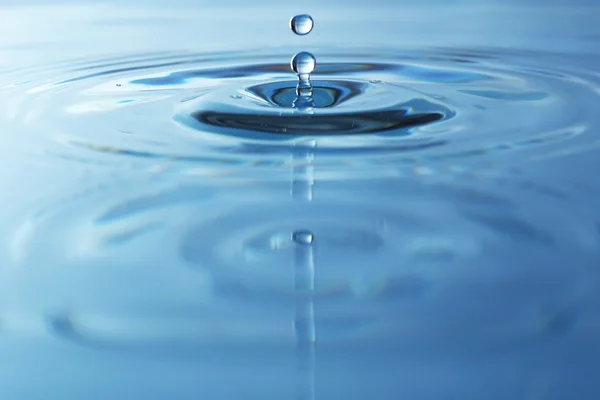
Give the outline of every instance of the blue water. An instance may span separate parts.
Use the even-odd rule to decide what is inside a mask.
[[[0,385],[1,400],[40,399],[422,399],[551,400],[600,398],[600,384],[596,378],[600,363],[600,185],[597,177],[600,170],[600,3],[593,1],[341,1],[234,0],[32,1],[0,1]],[[297,76],[289,69],[292,55],[308,50],[319,60],[311,77],[314,103],[308,112],[294,107]],[[294,36],[287,23],[294,14],[312,15],[316,24],[310,35]]]

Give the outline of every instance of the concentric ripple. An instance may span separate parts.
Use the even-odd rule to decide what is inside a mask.
[[[596,109],[600,87],[596,73],[568,68],[549,54],[523,54],[491,51],[443,50],[394,52],[388,49],[350,52],[320,48],[321,60],[313,75],[316,108],[308,115],[293,108],[295,81],[287,63],[288,54],[278,50],[247,53],[179,54],[94,62],[71,68],[48,69],[42,74],[33,71],[6,84],[3,91],[11,101],[6,106],[7,127],[20,131],[30,150],[69,161],[115,166],[132,163],[143,170],[167,169],[179,173],[199,169],[217,169],[224,174],[245,173],[248,166],[281,167],[289,162],[290,149],[299,138],[314,136],[318,142],[315,152],[321,165],[340,166],[350,154],[357,166],[399,166],[421,162],[475,168],[485,165],[513,165],[588,151],[598,147]]]
[[[312,203],[288,199],[286,186],[261,184],[250,189],[237,188],[237,200],[213,187],[168,185],[150,192],[145,186],[131,187],[125,196],[121,185],[91,191],[39,213],[36,219],[25,223],[12,244],[13,261],[22,268],[23,306],[47,317],[48,329],[59,338],[102,349],[136,350],[146,354],[208,354],[218,346],[273,349],[293,345],[292,319],[294,302],[301,294],[295,289],[293,232],[310,231],[314,236],[315,293],[313,298],[320,343],[368,345],[375,339],[406,350],[426,347],[440,352],[495,349],[570,332],[585,337],[591,336],[585,302],[597,289],[596,265],[600,239],[585,207],[564,207],[579,200],[569,196],[561,197],[515,185],[501,186],[492,181],[480,181],[478,191],[461,184],[422,185],[412,180],[390,179],[354,185],[351,192],[325,185]],[[41,258],[62,268],[31,268],[31,260]],[[573,253],[578,253],[578,264],[564,269]],[[350,197],[358,191],[371,194],[370,199]],[[565,322],[575,318],[582,323],[574,326]]]
[[[426,124],[449,118],[455,114],[449,109],[424,98],[421,94],[397,87],[380,84],[371,86],[368,82],[326,80],[314,83],[312,102],[313,106],[310,111],[294,108],[296,86],[296,82],[280,82],[251,86],[242,91],[237,90],[231,94],[231,89],[202,96],[197,100],[186,106],[177,119],[197,130],[215,131],[217,133],[247,136],[248,132],[259,133],[284,134],[291,136],[337,136],[349,134],[389,133],[402,136],[410,134],[407,128]],[[271,135],[264,139],[274,139]]]

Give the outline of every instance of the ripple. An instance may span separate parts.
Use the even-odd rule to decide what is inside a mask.
[[[598,128],[594,105],[598,100],[598,79],[587,71],[575,71],[553,60],[551,54],[460,50],[410,51],[400,54],[389,49],[348,51],[322,48],[319,53],[327,55],[314,72],[317,112],[301,116],[291,108],[294,85],[287,61],[290,55],[279,50],[201,54],[183,53],[153,54],[84,62],[68,67],[59,64],[44,71],[30,70],[13,79],[24,84],[9,88],[12,101],[5,127],[23,132],[22,140],[38,144],[25,146],[33,155],[117,168],[127,162],[149,171],[169,165],[168,172],[186,173],[197,168],[218,168],[224,175],[247,174],[247,166],[271,166],[270,172],[289,162],[289,154],[299,136],[315,135],[319,163],[351,171],[345,158],[352,155],[361,169],[369,165],[401,167],[418,159],[433,165],[451,164],[474,169],[484,165],[506,166],[563,157],[599,147],[593,131]],[[341,140],[339,133],[352,133]]]
[[[273,320],[263,319],[262,324],[257,324],[260,318],[258,315],[248,315],[245,321],[238,317],[230,318],[200,311],[183,313],[179,310],[172,310],[170,314],[155,314],[129,316],[112,313],[58,313],[49,315],[46,321],[51,332],[63,340],[99,350],[110,350],[128,353],[135,352],[146,355],[181,358],[186,357],[214,357],[223,361],[222,348],[244,350],[244,342],[248,340],[264,348],[275,347],[279,348],[291,343],[291,336]]]
[[[228,134],[228,130],[237,130],[237,136],[247,136],[250,131],[256,138],[256,133],[284,134],[290,136],[312,136],[321,135],[334,136],[354,134],[382,133],[392,131],[394,135],[405,136],[411,133],[406,128],[423,125],[453,117],[455,113],[442,105],[437,104],[405,89],[388,85],[370,85],[366,82],[354,81],[330,81],[314,82],[311,111],[306,112],[294,107],[296,99],[296,82],[271,83],[249,87],[237,94],[225,91],[202,96],[196,101],[186,104],[184,110],[176,117],[183,123],[200,131],[209,131],[219,128],[215,133]],[[187,113],[192,117],[195,123],[190,123]],[[271,135],[264,139],[274,139]]]
[[[409,114],[408,109],[399,104],[398,109],[385,110],[369,113],[362,112],[343,114],[304,116],[269,116],[231,112],[231,113],[204,111],[198,112],[192,116],[199,122],[211,126],[272,133],[283,133],[293,135],[303,135],[308,131],[312,136],[322,134],[326,135],[339,134],[359,134],[381,132],[425,124],[443,119],[443,114]]]
[[[164,185],[160,190],[138,187],[106,186],[55,204],[26,223],[13,247],[19,266],[25,267],[20,278],[37,294],[28,300],[30,308],[43,310],[52,335],[90,347],[156,354],[186,354],[199,356],[222,346],[246,347],[249,342],[270,349],[293,345],[293,331],[290,327],[295,300],[301,295],[295,289],[293,231],[309,230],[314,236],[315,291],[313,295],[320,343],[351,343],[367,345],[373,340],[389,341],[396,347],[430,346],[446,352],[455,347],[465,351],[556,336],[580,329],[579,303],[596,290],[596,264],[599,248],[597,228],[572,196],[561,197],[523,181],[500,185],[493,181],[480,181],[476,192],[467,185],[424,184],[404,178],[355,183],[351,191],[334,184],[320,187],[318,196],[305,203],[288,198],[289,186],[263,184],[237,188],[237,197],[207,185]],[[32,261],[41,259],[62,269],[33,266]],[[578,265],[569,264],[572,254],[578,254]],[[352,198],[357,192],[370,193],[369,197]]]
[[[399,54],[388,50],[346,51],[323,49],[314,78],[317,113],[300,115],[293,108],[293,83],[287,62],[290,55],[279,50],[210,54],[170,53],[90,61],[13,73],[14,83],[2,88],[9,100],[2,123],[38,162],[91,167],[94,173],[117,170],[106,187],[58,201],[24,222],[11,241],[12,256],[30,295],[25,303],[45,316],[52,335],[87,346],[165,352],[204,354],[211,346],[259,344],[265,348],[293,345],[293,308],[299,296],[294,287],[292,232],[309,229],[314,235],[315,290],[313,298],[320,342],[363,344],[381,340],[407,351],[426,347],[444,352],[481,349],[568,334],[585,335],[590,323],[579,305],[596,289],[595,272],[599,239],[592,211],[569,191],[507,176],[505,183],[472,177],[484,167],[497,169],[496,177],[520,165],[596,149],[598,77],[550,61],[550,55],[432,50]],[[309,193],[290,196],[299,181]],[[128,177],[114,180],[126,168]]]

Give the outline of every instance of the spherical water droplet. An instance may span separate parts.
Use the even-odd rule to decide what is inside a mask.
[[[312,244],[314,238],[312,232],[305,230],[301,230],[299,231],[295,231],[292,235],[292,240],[296,243],[305,245]]]
[[[293,57],[291,61],[291,66],[292,70],[298,74],[308,74],[312,73],[316,65],[316,60],[314,56],[310,53],[306,52],[300,52]]]
[[[314,21],[310,15],[302,14],[304,15],[298,15],[293,17],[290,21],[290,27],[293,32],[298,35],[306,35],[312,31],[314,25]]]

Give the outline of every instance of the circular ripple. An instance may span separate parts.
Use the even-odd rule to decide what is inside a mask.
[[[199,225],[185,234],[181,251],[182,257],[194,267],[210,270],[222,287],[234,287],[241,293],[249,293],[294,296],[294,279],[293,256],[295,248],[292,238],[293,232],[303,228],[314,234],[314,255],[319,265],[316,292],[325,296],[347,290],[363,291],[368,281],[377,289],[383,289],[387,283],[394,283],[421,274],[415,268],[419,262],[452,262],[456,258],[475,254],[480,250],[472,238],[450,233],[433,221],[442,214],[432,213],[430,217],[403,212],[394,208],[327,202],[294,204],[287,201],[268,205],[246,204],[238,211]],[[471,228],[475,231],[474,226],[464,226],[465,230]],[[352,216],[341,220],[340,215]]]
[[[444,353],[458,347],[497,346],[578,329],[577,315],[594,304],[584,302],[596,290],[597,228],[584,207],[573,207],[576,199],[538,190],[528,183],[504,185],[480,180],[477,190],[458,184],[421,184],[412,180],[387,180],[357,184],[353,189],[371,196],[357,199],[338,185],[322,185],[312,203],[287,200],[287,186],[258,185],[249,189],[239,188],[234,202],[229,195],[204,186],[169,186],[150,194],[146,186],[101,188],[50,208],[26,223],[14,238],[13,255],[20,268],[20,280],[27,291],[21,306],[48,317],[52,333],[88,346],[140,349],[147,352],[195,349],[203,353],[213,345],[260,343],[266,347],[293,343],[294,302],[307,293],[295,290],[296,249],[291,236],[295,231],[313,232],[312,253],[315,276],[314,304],[320,342],[388,340],[395,344],[433,346]]]
[[[307,136],[334,136],[350,134],[383,133],[401,136],[410,134],[406,128],[422,125],[453,117],[454,111],[421,95],[399,87],[385,84],[371,85],[367,82],[353,81],[331,81],[314,82],[312,106],[309,110],[295,107],[296,95],[296,82],[280,82],[251,86],[241,91],[235,87],[202,96],[197,100],[186,104],[176,118],[183,123],[200,131],[213,131],[217,133],[247,136],[249,131],[276,134]],[[275,139],[270,135],[265,139]]]
[[[244,201],[236,210],[213,219],[204,218],[187,231],[182,239],[181,256],[191,267],[210,272],[217,284],[228,292],[261,297],[294,296],[294,253],[296,249],[292,236],[297,230],[310,231],[314,236],[313,251],[318,267],[315,294],[323,298],[345,296],[390,296],[394,289],[420,281],[470,280],[479,273],[472,269],[484,259],[490,261],[497,258],[489,267],[492,274],[500,277],[514,268],[500,267],[503,249],[509,246],[515,251],[534,256],[530,251],[551,251],[575,240],[585,247],[595,242],[593,228],[588,227],[585,234],[574,226],[575,236],[555,231],[549,223],[531,213],[526,218],[516,204],[491,196],[476,196],[470,199],[467,194],[450,188],[435,190],[432,198],[418,186],[407,185],[405,194],[396,201],[379,200],[371,202],[340,201],[341,195],[333,195],[329,201],[323,193],[320,201],[307,202],[271,201],[267,204]],[[376,190],[372,194],[379,197],[381,193]]]
[[[298,135],[316,135],[319,163],[351,169],[346,160],[350,155],[359,169],[367,165],[399,167],[416,162],[459,165],[469,169],[504,161],[507,166],[594,150],[600,143],[593,133],[599,126],[594,106],[598,101],[599,86],[596,74],[570,68],[571,63],[549,54],[453,51],[408,51],[398,55],[389,49],[345,52],[335,49],[319,49],[322,60],[314,73],[316,113],[300,116],[290,108],[295,76],[289,71],[288,54],[276,49],[272,52],[169,55],[91,62],[68,69],[62,66],[44,72],[26,71],[27,76],[14,76],[15,84],[3,88],[9,100],[7,120],[3,122],[7,129],[22,132],[23,148],[72,161],[113,166],[135,163],[137,168],[153,170],[169,165],[171,172],[188,173],[196,168],[218,168],[223,174],[246,173],[248,165],[259,165],[272,171],[289,162],[289,152]],[[342,139],[336,133],[352,133]]]

